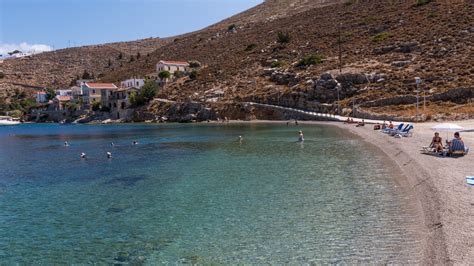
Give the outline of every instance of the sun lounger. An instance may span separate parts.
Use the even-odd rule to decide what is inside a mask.
[[[391,136],[404,137],[412,136],[412,133],[409,132],[414,128],[411,124],[407,124],[402,130],[394,131],[393,131],[390,133],[389,133]]]
[[[390,129],[391,128],[386,128],[383,130],[382,131],[383,133],[390,134],[390,133],[402,130],[402,129],[404,125],[404,123],[399,124],[396,128]]]
[[[474,176],[466,176],[466,183],[469,185],[474,186]]]
[[[411,125],[409,125],[405,130],[399,133],[401,136],[406,137],[411,137],[413,136],[413,132],[411,131],[415,128]]]

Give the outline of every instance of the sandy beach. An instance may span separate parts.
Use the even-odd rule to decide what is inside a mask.
[[[474,187],[466,185],[465,176],[474,175],[474,158],[472,152],[466,156],[456,158],[426,155],[421,153],[420,148],[429,145],[434,132],[430,128],[439,123],[420,123],[415,125],[414,137],[404,138],[395,138],[374,130],[372,125],[361,127],[339,123],[327,123],[346,129],[379,148],[398,165],[406,178],[409,185],[417,197],[423,214],[426,230],[424,260],[425,264],[450,264],[465,265],[474,263],[474,235],[473,231],[474,225]],[[474,147],[474,132],[466,132],[461,134],[467,147]],[[474,129],[474,121],[468,121],[454,122],[468,129]],[[444,143],[447,133],[441,133]],[[452,138],[453,133],[449,133],[449,138]]]

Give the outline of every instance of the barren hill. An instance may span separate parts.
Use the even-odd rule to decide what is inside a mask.
[[[153,72],[157,60],[197,60],[204,64],[197,79],[169,85],[159,96],[179,101],[192,100],[208,103],[216,91],[223,91],[224,97],[219,100],[231,103],[246,101],[255,101],[302,108],[318,109],[323,104],[337,104],[336,82],[343,84],[339,92],[341,106],[348,112],[356,105],[359,113],[372,113],[405,116],[413,116],[416,87],[414,77],[419,76],[425,81],[420,87],[427,100],[424,112],[429,120],[440,114],[454,118],[463,118],[474,113],[471,99],[473,95],[474,53],[474,10],[472,1],[424,1],[418,0],[398,1],[346,0],[342,1],[286,0],[269,0],[254,8],[199,31],[163,40],[155,39],[140,41],[146,49],[141,52],[141,57],[132,61],[127,53],[130,47],[143,47],[135,44],[127,43],[81,48],[76,51],[68,49],[40,55],[24,61],[20,60],[3,68],[14,75],[7,75],[6,81],[21,81],[29,84],[64,85],[86,68],[105,81],[118,81],[133,75],[145,75]],[[289,35],[289,41],[278,41],[277,34]],[[341,44],[342,74],[339,73],[339,44]],[[116,60],[121,51],[126,59]],[[327,72],[333,75],[322,75]]]
[[[420,76],[424,83],[420,86],[421,94],[429,100],[423,110],[427,118],[435,118],[439,115],[461,118],[474,114],[471,100],[473,96],[474,52],[473,3],[468,1],[452,1],[448,3],[435,1],[417,5],[417,1],[347,1],[330,5],[307,1],[268,1],[263,4],[209,28],[174,40],[158,49],[148,57],[106,74],[105,80],[118,80],[127,76],[130,72],[144,74],[154,71],[154,63],[160,59],[198,60],[205,65],[197,80],[167,87],[162,96],[177,100],[191,99],[204,102],[216,89],[224,91],[224,101],[257,101],[302,108],[318,108],[311,103],[333,103],[337,100],[336,79],[343,84],[340,93],[342,107],[358,106],[358,111],[401,116],[412,116],[415,112],[414,105],[416,92],[415,77]],[[291,39],[288,43],[277,43],[277,32],[288,33]],[[304,58],[319,61],[309,66],[296,66]],[[342,61],[342,75],[339,74],[339,38],[341,39]],[[236,25],[236,31],[229,31],[227,26]],[[328,71],[332,76],[320,77]],[[276,68],[268,70],[272,65]]]

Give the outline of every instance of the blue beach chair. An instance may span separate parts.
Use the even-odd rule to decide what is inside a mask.
[[[466,183],[469,185],[474,186],[474,176],[466,176]]]
[[[392,132],[397,131],[403,130],[402,129],[404,125],[404,123],[399,124],[396,128],[393,129],[387,128],[381,131],[384,133],[389,134]]]
[[[401,134],[405,132],[409,131],[414,127],[411,124],[407,123],[402,129],[398,129],[398,127],[396,130],[392,130],[389,134],[392,136],[394,136],[398,134]]]

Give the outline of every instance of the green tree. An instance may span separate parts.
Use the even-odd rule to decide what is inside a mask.
[[[237,30],[237,26],[234,24],[230,25],[229,25],[227,30],[228,32],[232,32]]]
[[[193,80],[197,79],[198,75],[198,71],[197,70],[193,70],[193,72],[192,70],[189,76],[191,80]]]
[[[161,71],[158,75],[161,80],[169,79],[171,77],[171,73],[168,71]]]
[[[148,102],[154,98],[156,94],[157,89],[157,85],[156,84],[153,80],[147,79],[145,82],[144,86],[141,89],[140,93],[143,98],[146,102]]]
[[[145,101],[142,95],[137,93],[138,92],[132,92],[129,97],[131,106],[133,107],[137,107],[141,106],[145,104]]]
[[[192,68],[199,68],[201,67],[201,63],[197,61],[189,61],[188,64],[189,62],[189,67]]]
[[[46,98],[48,101],[54,99],[56,97],[56,93],[53,89],[49,88],[46,88],[45,90],[47,94],[46,97]]]
[[[82,75],[82,79],[92,79],[92,75],[86,70],[85,69]]]
[[[99,102],[94,102],[92,105],[92,110],[95,111],[99,111],[101,108],[101,103]]]

